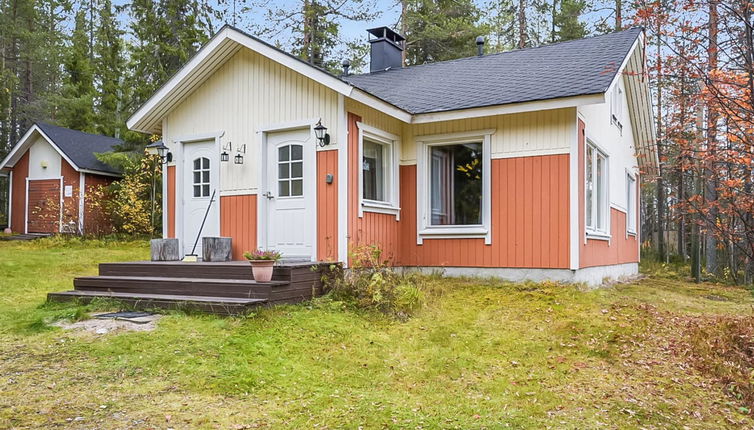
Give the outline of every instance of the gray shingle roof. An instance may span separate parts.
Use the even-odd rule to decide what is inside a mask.
[[[101,162],[96,158],[95,153],[101,153],[113,151],[115,146],[123,144],[122,140],[115,138],[87,133],[41,122],[35,123],[53,142],[78,168],[82,169],[117,174],[122,173],[113,167]]]
[[[624,31],[533,48],[459,59],[384,71],[343,77],[349,83],[412,114],[428,113],[602,93],[606,90],[632,46],[643,30],[639,27]]]

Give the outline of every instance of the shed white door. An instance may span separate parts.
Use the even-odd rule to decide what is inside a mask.
[[[315,160],[316,151],[310,137],[310,128],[267,134],[267,190],[263,197],[267,197],[267,248],[281,252],[285,258],[301,258],[309,260],[314,256],[314,239],[316,232]]]
[[[199,239],[194,254],[202,257],[202,242],[201,237],[212,236],[219,236],[220,232],[219,219],[219,168],[215,146],[215,140],[183,143],[182,186],[182,232],[181,236],[183,249],[185,254],[190,254],[198,235]],[[210,208],[203,228],[200,227],[209,206]],[[215,196],[210,207],[210,201],[214,191]]]

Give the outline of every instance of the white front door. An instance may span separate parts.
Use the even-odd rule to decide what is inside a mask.
[[[281,252],[285,258],[302,258],[308,260],[314,258],[314,240],[316,232],[316,190],[315,185],[316,167],[315,162],[316,152],[309,128],[299,130],[271,133],[267,135],[266,191],[261,198],[267,198],[267,218],[266,222],[267,248]]]
[[[202,237],[213,236],[219,236],[220,232],[219,223],[219,169],[217,153],[214,140],[183,143],[182,186],[182,225],[181,242],[185,254],[191,254],[195,241],[197,245],[193,253],[202,257]],[[205,217],[207,213],[203,228],[202,223]]]

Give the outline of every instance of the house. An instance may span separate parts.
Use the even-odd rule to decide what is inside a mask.
[[[99,204],[91,193],[100,185],[105,186],[121,176],[120,171],[97,160],[96,154],[113,151],[114,147],[123,143],[120,139],[86,133],[39,122],[31,126],[0,164],[0,171],[8,174],[9,180],[8,217],[11,230],[18,233],[96,233],[107,227],[107,220],[103,218]]]
[[[178,238],[187,254],[198,235],[232,237],[234,259],[241,259],[243,252],[257,247],[277,249],[290,259],[349,262],[349,250],[364,244],[377,244],[395,267],[444,270],[446,274],[494,276],[513,279],[581,281],[591,283],[637,273],[640,242],[638,220],[640,174],[656,175],[657,159],[645,60],[645,34],[640,28],[540,47],[486,55],[479,45],[479,54],[462,59],[401,68],[404,38],[388,28],[371,29],[371,72],[359,74],[332,75],[233,27],[225,26],[127,121],[131,130],[162,135],[172,158],[164,174],[164,236]],[[203,230],[199,233],[205,211],[208,215]]]

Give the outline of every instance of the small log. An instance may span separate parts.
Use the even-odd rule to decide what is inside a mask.
[[[208,262],[222,262],[231,260],[232,244],[232,239],[229,237],[202,237],[202,247],[203,261]]]
[[[151,253],[151,261],[178,261],[181,259],[180,255],[179,240],[176,238],[166,238],[164,239],[152,239],[150,243]]]

